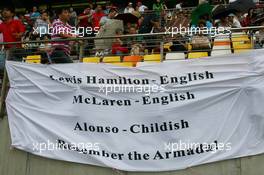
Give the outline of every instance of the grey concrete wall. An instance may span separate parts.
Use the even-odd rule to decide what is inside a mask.
[[[11,143],[7,117],[3,118],[5,119],[0,119],[0,175],[107,175],[165,175],[264,175],[264,154],[262,155],[255,156],[238,159],[224,161],[192,167],[185,170],[176,171],[159,173],[141,173],[129,172],[117,171],[110,168],[104,168],[100,167],[67,162],[48,159],[37,156],[18,150],[14,149],[10,149],[10,143]]]

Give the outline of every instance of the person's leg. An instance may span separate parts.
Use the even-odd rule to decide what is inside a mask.
[[[24,56],[25,58],[27,54],[26,53],[24,49],[22,48],[11,48],[9,51],[9,60],[13,61],[17,61],[22,62],[23,58]]]

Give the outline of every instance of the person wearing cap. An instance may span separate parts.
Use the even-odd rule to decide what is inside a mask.
[[[127,7],[125,8],[124,13],[133,13],[134,9],[133,7],[133,3],[131,2],[129,2]]]

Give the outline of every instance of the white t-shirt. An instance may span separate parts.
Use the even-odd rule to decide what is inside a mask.
[[[181,10],[182,8],[180,3],[176,5],[176,10]]]
[[[139,12],[144,12],[145,8],[146,9],[148,8],[144,5],[141,5],[139,8]]]
[[[131,7],[129,8],[125,8],[124,13],[132,13],[134,10],[135,9]]]
[[[233,23],[233,27],[240,28],[242,27],[241,24],[237,18],[234,18]]]

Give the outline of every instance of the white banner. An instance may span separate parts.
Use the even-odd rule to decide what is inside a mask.
[[[256,52],[238,55],[182,61],[170,61],[159,64],[146,65],[135,68],[120,67],[108,64],[68,64],[42,65],[22,63],[7,61],[7,69],[11,87],[6,101],[13,147],[41,156],[56,159],[119,169],[129,171],[163,171],[183,169],[192,166],[217,161],[264,153],[264,110],[263,106],[264,98],[264,51],[260,50]]]

